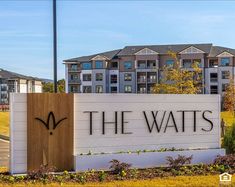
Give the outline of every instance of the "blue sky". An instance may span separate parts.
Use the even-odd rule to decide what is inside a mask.
[[[65,59],[121,48],[127,45],[158,44],[193,43],[211,43],[228,47],[235,48],[235,1],[152,1],[99,1],[59,0],[57,9],[58,13],[58,78],[64,78],[64,66],[61,62]],[[52,63],[52,5],[51,0],[0,0],[0,68],[28,75],[46,78],[53,78]]]

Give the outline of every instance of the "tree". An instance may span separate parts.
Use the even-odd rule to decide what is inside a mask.
[[[43,83],[42,85],[44,94],[45,93],[52,93],[54,92],[53,87],[54,89],[54,84],[50,82],[46,83]],[[65,91],[65,81],[66,80],[62,79],[58,81],[57,82],[58,93],[64,93]]]
[[[153,89],[154,93],[171,94],[197,94],[201,92],[202,88],[202,79],[201,75],[202,71],[199,67],[199,62],[193,62],[191,71],[180,67],[180,63],[176,53],[169,51],[168,53],[174,60],[174,62],[173,67],[165,66],[163,68],[162,74],[161,78],[160,83],[156,84]]]
[[[230,80],[230,81],[226,88],[224,97],[224,101],[223,105],[225,110],[228,111],[232,112],[235,111],[235,88],[234,81],[231,77]]]

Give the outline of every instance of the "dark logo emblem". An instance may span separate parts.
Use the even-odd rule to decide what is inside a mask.
[[[53,134],[52,131],[53,130],[57,129],[56,128],[62,121],[68,119],[66,117],[61,119],[57,122],[55,121],[55,117],[53,112],[50,112],[48,115],[47,122],[46,122],[39,118],[34,118],[37,120],[41,122],[48,130],[50,130],[50,136],[51,135]],[[49,127],[50,119],[51,117],[52,119],[53,125],[53,129],[51,129],[51,131]]]

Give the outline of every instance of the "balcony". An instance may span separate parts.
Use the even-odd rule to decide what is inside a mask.
[[[210,92],[210,94],[218,94],[218,89],[211,89]]]
[[[137,93],[142,94],[148,93],[145,91],[147,90],[138,90]]]
[[[68,72],[80,72],[81,70],[82,69],[76,68],[68,68]]]
[[[210,82],[218,82],[218,78],[210,78]]]
[[[137,77],[137,82],[140,83],[146,83],[146,77],[139,77],[138,79]]]
[[[74,80],[69,80],[69,82],[67,83],[72,84],[81,84],[81,80],[79,79],[72,79]]]
[[[148,78],[147,81],[147,83],[157,83],[157,79],[155,78]]]

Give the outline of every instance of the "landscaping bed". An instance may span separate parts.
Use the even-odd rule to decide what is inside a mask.
[[[81,184],[103,182],[104,183],[110,182],[128,180],[126,181],[137,180],[151,180],[161,177],[159,178],[182,176],[195,176],[218,175],[222,173],[227,172],[231,174],[235,174],[235,155],[228,155],[219,157],[215,160],[213,164],[186,165],[190,163],[190,157],[186,157],[180,156],[176,159],[168,158],[168,167],[161,167],[142,169],[130,169],[130,164],[126,163],[122,163],[116,160],[112,160],[110,163],[110,171],[99,171],[91,170],[84,172],[70,173],[66,171],[58,174],[52,173],[53,168],[41,167],[40,170],[31,172],[27,175],[10,176],[8,172],[2,170],[2,172],[0,175],[0,184],[17,184],[21,184],[25,183],[30,184],[38,183],[43,184],[50,184],[54,183],[61,184],[67,183],[74,184]]]

